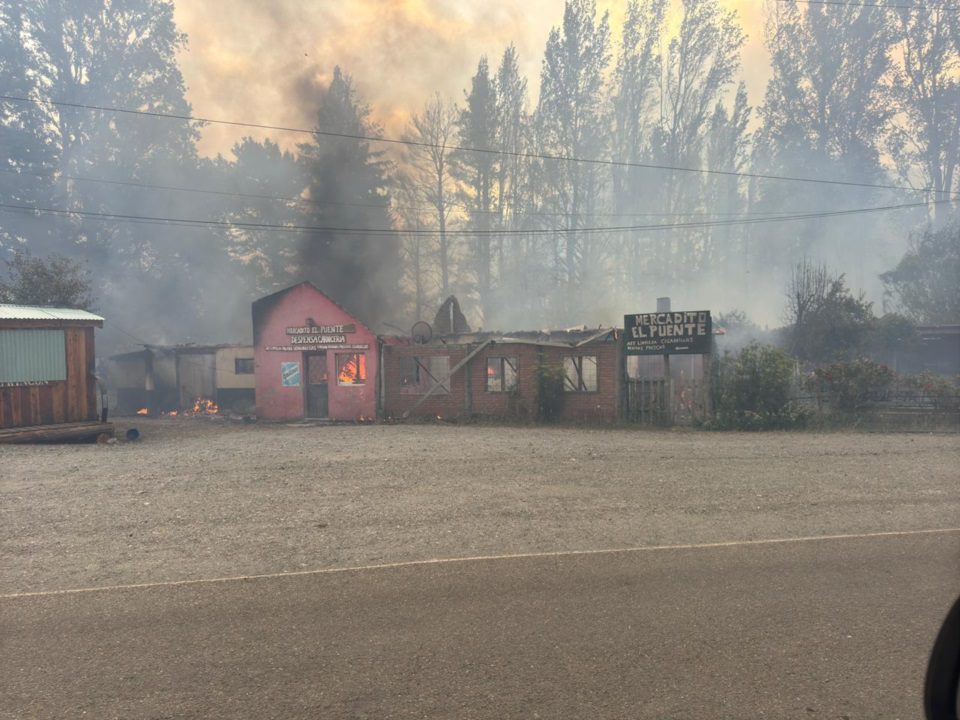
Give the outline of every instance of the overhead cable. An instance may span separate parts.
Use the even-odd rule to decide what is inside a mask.
[[[548,161],[572,162],[605,166],[757,179],[878,189],[890,189],[911,192],[927,192],[960,196],[960,192],[938,191],[928,188],[920,189],[902,185],[781,175],[740,171],[685,167],[663,164],[596,158],[582,158],[573,156],[454,145],[444,145],[417,140],[383,137],[358,133],[346,133],[240,121],[226,120],[189,115],[130,109],[99,105],[0,94],[0,100],[15,102],[90,110],[101,112],[167,119],[204,124],[217,124],[229,126],[262,129],[324,137],[428,148],[441,148],[448,151],[498,155],[510,157]]]

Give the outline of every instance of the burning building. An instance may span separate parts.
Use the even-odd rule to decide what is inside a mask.
[[[257,417],[268,420],[285,420],[303,418],[319,418],[337,420],[373,419],[378,415],[379,339],[372,330],[307,281],[257,300],[252,307]]]
[[[116,415],[156,415],[173,412],[203,414],[195,411],[198,401],[205,409],[216,406],[244,413],[252,411],[255,401],[253,347],[246,345],[225,344],[209,346],[186,345],[168,346],[145,346],[143,350],[107,357],[104,367],[111,407]]]
[[[491,418],[610,423],[625,420],[668,423],[684,410],[691,418],[708,407],[708,382],[701,372],[711,347],[710,338],[697,346],[672,333],[673,340],[684,340],[683,347],[654,347],[657,362],[668,368],[667,354],[694,354],[697,362],[676,361],[676,370],[654,377],[644,373],[645,363],[625,353],[624,329],[608,327],[497,333],[470,330],[455,298],[445,300],[432,326],[417,321],[408,337],[380,336],[309,282],[304,282],[255,301],[252,308],[257,417],[275,421],[310,418],[350,421],[383,418]],[[710,336],[709,321],[704,322],[702,335]]]

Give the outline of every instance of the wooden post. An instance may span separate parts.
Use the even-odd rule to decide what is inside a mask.
[[[702,356],[703,370],[703,381],[702,385],[704,414],[705,416],[704,420],[711,418],[713,412],[712,403],[712,395],[711,391],[712,385],[712,355],[706,354]]]
[[[664,360],[665,388],[666,396],[665,418],[666,424],[673,425],[674,420],[673,393],[673,387],[670,366],[670,355],[666,354],[663,356]]]
[[[158,412],[156,396],[157,397],[153,363],[153,353],[149,348],[145,347],[144,352],[144,370],[145,372],[144,383],[146,406],[151,414]]]
[[[472,365],[471,360],[474,354],[470,352],[464,362],[465,383],[464,384],[465,389],[464,408],[464,419],[469,419],[472,414]],[[469,346],[466,348],[469,350]]]
[[[177,390],[177,400],[178,406],[177,408],[178,412],[182,412],[184,407],[181,383],[180,364],[180,354],[178,350],[174,350],[174,355],[175,379]]]

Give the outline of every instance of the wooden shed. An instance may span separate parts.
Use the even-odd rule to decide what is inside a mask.
[[[0,305],[0,442],[20,442],[89,437],[113,433],[113,426],[98,415],[98,395],[95,371],[94,329],[103,326],[103,318],[83,310],[9,305]]]

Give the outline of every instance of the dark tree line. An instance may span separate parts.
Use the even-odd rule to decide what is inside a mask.
[[[773,70],[763,98],[749,98],[740,77],[744,33],[737,17],[714,0],[683,0],[677,30],[667,27],[667,0],[630,0],[617,38],[593,0],[570,0],[545,45],[536,97],[530,92],[513,45],[494,58],[481,57],[458,100],[435,95],[413,113],[405,137],[415,143],[396,153],[374,141],[382,132],[347,73],[337,68],[328,85],[316,92],[316,130],[354,138],[318,134],[289,152],[270,140],[239,139],[228,157],[204,158],[196,152],[201,124],[36,103],[0,101],[1,203],[68,212],[38,214],[9,208],[0,214],[0,251],[64,254],[88,263],[99,309],[151,341],[234,339],[248,333],[250,299],[305,278],[313,281],[346,306],[374,321],[405,325],[428,316],[451,292],[459,295],[474,325],[501,328],[616,321],[618,314],[667,293],[685,301],[745,306],[779,296],[797,262],[809,257],[845,272],[850,287],[872,287],[915,318],[956,319],[956,300],[930,272],[915,269],[941,238],[956,255],[956,231],[943,231],[957,215],[960,151],[960,17],[945,0],[930,0],[917,9],[771,2],[763,31]],[[188,40],[175,26],[169,0],[0,0],[0,84],[5,94],[180,115],[192,112],[175,56]],[[938,203],[895,212],[767,222],[780,216],[926,201]],[[213,224],[174,225],[154,220],[127,222],[95,217],[95,213],[199,219]],[[764,179],[755,175],[825,178],[852,183],[843,185]],[[927,193],[863,185],[910,185]]]

